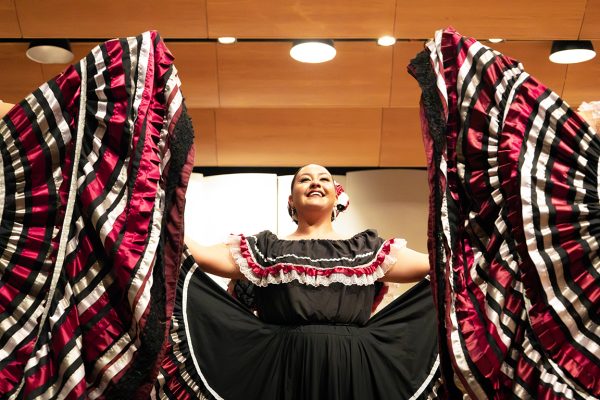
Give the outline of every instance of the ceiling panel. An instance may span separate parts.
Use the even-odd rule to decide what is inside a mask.
[[[213,38],[221,36],[235,36],[241,38],[375,38],[381,35],[393,33],[395,0],[331,0],[327,1],[305,0],[288,1],[274,0],[207,0],[209,36]]]
[[[175,62],[182,85],[182,89],[188,107],[205,108],[219,107],[219,102],[216,57],[215,43],[208,43],[167,42],[167,46],[175,58]],[[86,56],[97,43],[72,43],[72,50],[74,54],[72,64]],[[42,64],[44,81],[52,78],[64,70],[70,64]]]
[[[215,43],[204,43],[168,42],[167,46],[175,58],[175,62],[182,84],[182,88],[186,101],[187,106],[201,108],[218,107],[219,103],[216,56]],[[72,64],[86,56],[97,43],[72,43],[72,50],[74,54]],[[55,76],[65,69],[70,64],[46,64],[42,66],[44,74],[44,79],[47,80]]]
[[[551,43],[546,41],[510,41],[494,44],[484,41],[482,43],[508,56],[521,62],[527,72],[561,95],[567,67],[563,65],[552,63],[548,59]],[[406,67],[410,61],[423,47],[423,42],[401,42],[394,46],[394,62],[392,86],[392,107],[413,107],[418,104],[420,96],[420,90],[415,79],[406,72]]]
[[[74,55],[72,62],[68,64],[41,64],[44,78],[44,82],[45,81],[49,80],[59,74],[63,71],[70,65],[76,63],[87,55],[98,43],[92,42],[87,43],[72,43],[71,48]]]
[[[588,102],[593,101],[600,101],[600,59],[597,57],[592,60],[584,63],[576,64],[572,64],[568,66],[563,94],[566,101],[575,109],[584,101]],[[595,48],[598,49],[600,45],[600,41],[593,42]]]
[[[16,9],[14,0],[0,0],[0,37],[7,38],[21,38],[21,32],[17,17]]]
[[[215,120],[215,111],[212,109],[206,109],[188,108],[188,114],[192,120],[195,137],[194,143],[195,147],[195,156],[194,165],[199,166],[217,166],[217,152],[216,143]]]
[[[43,77],[41,65],[30,60],[25,55],[28,45],[24,43],[0,43],[0,65],[2,65],[2,72],[0,75],[0,99],[9,103],[16,103],[20,101],[45,81]]]
[[[380,166],[385,167],[422,167],[426,166],[426,160],[421,131],[419,108],[393,108],[383,109],[383,117],[381,139]]]
[[[84,38],[107,38],[133,36],[148,30],[158,30],[164,38],[183,38],[188,37],[203,38],[207,37],[206,22],[206,7],[205,0],[183,0],[169,1],[151,0],[139,1],[106,0],[101,2],[58,0],[49,1],[27,0],[16,0],[16,6],[23,36],[29,38],[47,37]],[[48,19],[52,18],[51,23],[39,23]]]
[[[417,82],[407,71],[407,67],[410,62],[424,47],[424,41],[415,41],[411,42],[397,42],[394,46],[392,85],[391,94],[391,107],[414,107],[419,104],[420,90]]]
[[[16,102],[44,82],[62,71],[67,65],[39,65],[28,60],[24,54],[27,44],[19,42],[10,42],[11,38],[32,37],[89,38],[89,43],[74,42],[75,62],[103,39],[137,34],[151,28],[159,30],[164,38],[185,40],[167,43],[175,57],[184,96],[197,130],[197,165],[297,165],[313,161],[341,165],[424,166],[417,108],[420,94],[417,83],[405,70],[409,62],[423,47],[424,39],[432,37],[436,29],[452,25],[465,35],[484,39],[498,35],[508,40],[500,44],[483,43],[523,63],[526,71],[563,96],[566,101],[576,107],[583,101],[600,100],[600,64],[599,60],[568,66],[549,63],[548,54],[552,40],[581,37],[600,40],[600,0],[542,0],[497,2],[434,0],[416,5],[403,0],[335,0],[328,2],[312,0],[220,0],[124,1],[108,0],[102,3],[56,1],[0,0],[0,59],[4,74],[0,79],[0,100]],[[332,62],[319,65],[302,64],[290,59],[290,43],[281,39],[309,37],[347,38],[373,38],[392,31],[401,39],[394,47],[383,48],[370,41],[336,41],[338,55]],[[213,38],[223,34],[260,40],[252,42],[242,41],[230,46],[198,41],[209,36]],[[299,137],[326,144],[312,148],[302,142],[292,151],[291,146]],[[344,152],[329,150],[343,145]],[[256,142],[266,142],[266,150]]]
[[[380,107],[389,105],[391,68],[392,64],[392,48],[379,46],[371,42],[337,42],[337,57],[328,63],[318,64],[307,64],[294,61],[289,55],[290,43],[256,43],[252,42],[218,46],[219,83],[222,107],[334,106],[349,107]]]
[[[494,44],[488,43],[483,43],[504,54],[523,63],[524,70],[560,95],[562,95],[563,86],[567,68],[565,64],[557,64],[550,62],[548,58],[550,53],[551,43],[547,41],[526,41],[522,42],[516,41],[506,41],[508,42]]]
[[[369,166],[378,165],[379,159],[381,120],[381,109],[332,109],[216,109],[217,150],[219,166],[238,166],[242,165],[257,166],[291,166],[317,163],[326,166]]]
[[[600,0],[588,0],[586,6],[586,10],[584,19],[579,39],[600,39]]]
[[[182,82],[182,90],[188,107],[209,108],[219,106],[219,95],[216,50],[216,43],[182,43],[168,42],[167,45],[175,58],[175,66],[177,67],[179,76]]]
[[[527,1],[517,0],[494,1],[468,0],[457,1],[453,0],[437,0],[426,2],[420,2],[418,6],[411,2],[398,0],[397,5],[395,35],[400,38],[431,38],[436,30],[452,26],[462,34],[480,39],[499,37],[506,39],[576,39],[579,34],[585,10],[586,0],[531,0]]]

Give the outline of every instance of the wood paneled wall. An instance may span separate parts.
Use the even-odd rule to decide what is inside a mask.
[[[72,2],[68,1],[0,0],[0,66],[0,100],[17,102],[33,89],[64,69],[65,65],[39,65],[24,56],[28,43],[20,38],[64,37],[91,39],[73,44],[76,61],[100,41],[112,37],[132,35],[148,29],[158,29],[176,58],[184,95],[196,130],[196,164],[205,166],[290,165],[317,162],[332,166],[425,166],[418,107],[420,93],[416,82],[406,73],[406,66],[435,30],[449,25],[522,62],[527,71],[561,95],[575,108],[583,101],[600,100],[600,58],[581,64],[568,66],[553,64],[547,60],[552,40],[582,38],[600,40],[600,0],[490,1],[466,0],[462,1],[438,0],[417,4],[401,0],[334,0],[327,2],[315,0],[205,0]],[[336,41],[337,57],[329,63],[312,65],[295,62],[289,56],[290,43],[283,41],[255,41],[224,45],[208,41],[222,35],[256,39],[322,37],[338,39],[375,38],[383,34],[393,34],[402,40],[392,47],[378,47],[374,41]],[[490,37],[503,37],[508,41],[491,45],[485,40]],[[187,39],[174,42],[168,39]]]

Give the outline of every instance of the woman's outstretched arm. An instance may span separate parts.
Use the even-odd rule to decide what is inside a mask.
[[[241,279],[243,277],[228,248],[225,244],[219,244],[211,246],[202,246],[186,236],[185,242],[196,262],[201,269],[205,272],[227,278],[234,279]]]
[[[8,103],[7,103],[0,101],[0,118],[1,118],[15,105]]]
[[[391,255],[396,258],[396,262],[387,272],[381,280],[390,282],[405,283],[419,281],[429,274],[430,268],[428,254],[419,252],[406,247],[399,249],[393,249]]]

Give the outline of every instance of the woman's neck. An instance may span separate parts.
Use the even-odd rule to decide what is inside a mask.
[[[315,224],[311,224],[305,221],[299,221],[298,226],[295,232],[288,236],[288,238],[292,239],[339,239],[342,237],[334,230],[330,220],[324,223]]]

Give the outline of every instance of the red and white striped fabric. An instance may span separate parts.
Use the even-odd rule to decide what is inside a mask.
[[[422,87],[422,116],[431,190],[430,205],[429,247],[434,259],[433,289],[438,309],[442,363],[449,398],[458,398],[465,392],[472,398],[592,399],[600,397],[600,321],[598,312],[600,301],[600,209],[598,189],[600,138],[559,96],[524,71],[521,64],[449,28],[437,33],[426,49],[413,60],[409,69]]]
[[[146,397],[158,371],[169,323],[182,245],[184,194],[192,164],[193,133],[185,111],[173,58],[156,32],[147,32],[139,36],[113,40],[96,47],[82,60],[36,90],[13,108],[0,122],[0,372],[0,398],[119,398]]]

